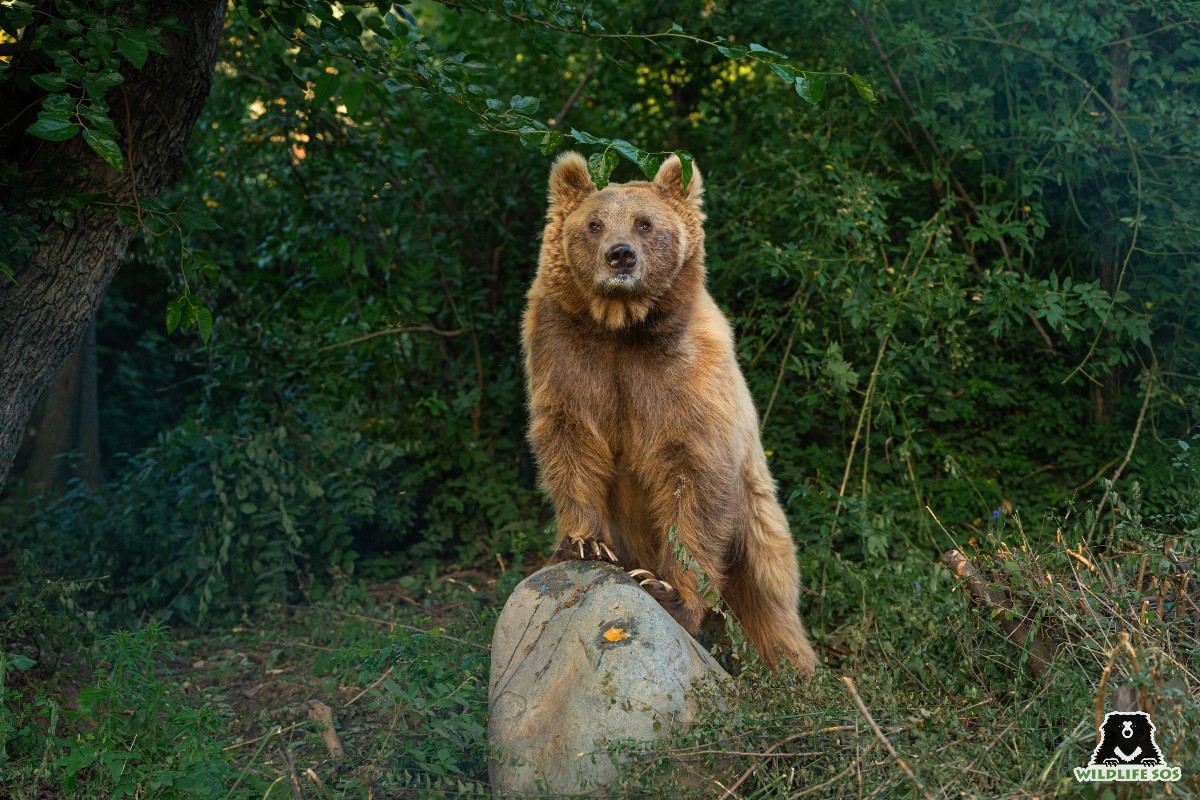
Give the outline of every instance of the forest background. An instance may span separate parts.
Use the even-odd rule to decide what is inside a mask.
[[[213,84],[182,157],[181,177],[155,197],[58,189],[29,164],[75,142],[74,175],[138,169],[122,133],[156,111],[119,100],[139,71],[180,56],[171,43],[189,24],[170,4],[58,1],[0,8],[0,293],[14,298],[52,233],[93,212],[136,234],[80,343],[33,412],[0,506],[0,787],[17,797],[71,797],[382,796],[486,792],[486,642],[508,591],[550,553],[554,521],[528,449],[518,322],[536,262],[550,158],[567,148],[589,155],[598,181],[638,179],[666,153],[684,150],[705,174],[709,289],[729,317],[806,576],[802,611],[827,669],[796,691],[743,651],[722,655],[744,683],[744,715],[674,739],[627,774],[623,792],[670,792],[681,762],[737,750],[748,769],[708,788],[737,795],[1019,796],[1077,792],[1069,768],[1087,763],[1099,713],[1119,686],[1172,717],[1160,722],[1160,743],[1185,773],[1173,792],[1198,792],[1200,588],[1191,577],[1200,529],[1200,313],[1200,6],[1193,2],[698,2],[571,5],[533,0],[348,4],[253,0],[231,4],[219,28]],[[334,760],[304,706],[318,694],[334,708],[352,756]],[[960,549],[994,592],[976,607],[940,557]],[[897,768],[836,676],[849,674],[911,770]],[[54,359],[51,353],[6,351],[4,359]]]

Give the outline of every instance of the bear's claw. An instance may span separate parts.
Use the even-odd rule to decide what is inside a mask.
[[[670,613],[674,616],[678,612],[682,611],[683,603],[680,593],[672,584],[662,579],[655,573],[649,570],[638,568],[626,572],[632,578]]]
[[[589,538],[577,536],[568,536],[561,541],[552,560],[554,562],[570,560],[591,560],[619,564],[618,559],[613,550],[604,542]]]

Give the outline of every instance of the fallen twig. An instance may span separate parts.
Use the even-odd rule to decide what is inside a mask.
[[[912,769],[896,750],[879,727],[858,694],[851,678],[843,675],[840,680],[845,683],[850,694],[857,707],[872,729],[877,738],[889,752],[899,767],[904,771],[926,800],[932,800],[932,798]]]

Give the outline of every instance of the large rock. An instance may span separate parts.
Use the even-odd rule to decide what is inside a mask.
[[[488,769],[494,794],[499,797],[598,793],[621,774],[622,764],[637,753],[610,754],[607,743],[622,740],[652,741],[686,729],[699,711],[694,686],[716,686],[729,675],[643,590],[619,568],[599,562],[573,561],[546,567],[523,581],[507,602],[495,629],[491,652],[488,740],[493,753]]]

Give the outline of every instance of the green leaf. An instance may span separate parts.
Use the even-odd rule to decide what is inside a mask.
[[[118,133],[115,125],[107,113],[105,104],[101,102],[94,102],[81,105],[76,109],[81,122],[88,128],[96,130],[111,138],[116,138]]]
[[[672,57],[683,63],[687,63],[687,59],[679,52],[674,48],[667,44],[655,38],[652,43]]]
[[[189,328],[197,319],[198,306],[193,296],[189,294],[185,294],[182,298],[181,308],[182,316],[180,323],[180,327],[185,330]]]
[[[165,55],[166,51],[164,47],[158,40],[157,36],[147,31],[139,29],[130,29],[125,32],[126,37],[134,39],[144,44],[150,52]],[[160,18],[159,22],[165,24],[164,20]]]
[[[149,49],[145,41],[130,35],[133,31],[128,31],[116,42],[117,50],[136,68],[141,69],[148,58]]]
[[[636,163],[648,180],[653,180],[656,175],[660,165],[659,159],[649,153],[641,152]]]
[[[387,39],[391,39],[391,34],[382,17],[375,15],[369,15],[363,21],[365,26],[373,32]]]
[[[546,133],[544,139],[538,146],[539,151],[544,155],[549,155],[559,148],[565,139],[564,135],[561,131],[555,130]]]
[[[817,104],[824,97],[827,86],[827,75],[818,73],[812,74],[802,74],[797,76],[795,82],[795,88],[800,97],[811,104]]]
[[[178,226],[185,231],[198,230],[216,230],[220,228],[203,204],[198,201],[184,202],[179,208],[176,214],[175,221]]]
[[[688,151],[680,150],[675,152],[681,163],[681,181],[683,190],[686,192],[693,175],[694,167],[694,158]]]
[[[659,166],[658,160],[646,152],[621,139],[613,139],[610,146],[628,160],[636,164],[649,179],[653,179]]]
[[[99,759],[102,765],[106,768],[113,783],[117,783],[125,769],[126,762],[134,757],[134,753],[122,751],[106,751],[99,754]]]
[[[22,671],[34,666],[37,662],[23,655],[5,653],[5,659],[4,663],[5,669],[18,670]]]
[[[207,345],[211,335],[213,320],[211,311],[204,306],[200,306],[196,311],[196,315],[200,337],[203,343]]]
[[[102,99],[108,90],[124,81],[124,77],[113,69],[107,72],[88,74],[83,77],[81,81],[85,90],[90,97],[96,99]]]
[[[748,48],[742,45],[733,43],[725,42],[727,43],[717,45],[716,49],[728,58],[732,60],[737,60],[745,56],[748,52]]]
[[[510,108],[518,113],[527,115],[535,113],[540,105],[540,101],[536,97],[516,95],[510,101]]]
[[[101,20],[99,19],[92,23],[92,27],[85,33],[84,39],[95,48],[99,55],[106,56],[111,52],[114,44],[114,37],[105,30],[100,29]]]
[[[130,206],[124,205],[120,205],[114,209],[117,219],[122,225],[131,226],[138,224],[138,218],[136,213]]]
[[[310,47],[302,45],[295,54],[294,58],[297,65],[303,67],[307,67],[315,65],[320,59],[319,55]]]
[[[91,765],[96,759],[98,752],[90,747],[78,745],[74,748],[66,756],[54,762],[54,766],[61,766],[66,768],[66,777],[71,777],[81,770]]]
[[[631,73],[635,72],[634,66],[627,60],[617,58],[604,51],[602,54],[605,60],[611,63],[619,69],[625,72]]]
[[[119,147],[114,139],[106,134],[96,130],[84,129],[83,138],[98,155],[115,169],[123,170],[123,157]]]
[[[609,144],[610,140],[597,137],[585,132],[572,128],[570,134],[576,141],[582,144]]]
[[[362,80],[353,80],[343,85],[341,92],[341,97],[342,103],[347,107],[347,114],[352,117],[356,115],[365,97],[366,86]]]
[[[80,126],[63,117],[47,116],[43,112],[36,121],[26,129],[27,133],[51,141],[64,141],[74,137],[80,131]]]
[[[47,95],[42,101],[42,108],[44,113],[49,116],[58,117],[67,117],[71,116],[77,104],[77,100],[69,95],[56,93]]]
[[[611,147],[631,162],[638,163],[639,155],[641,151],[630,143],[622,139],[613,139],[611,145]]]
[[[214,258],[207,251],[201,250],[195,250],[190,253],[191,267],[196,271],[202,272],[210,281],[215,282],[218,274],[217,265]]]
[[[350,38],[356,39],[362,36],[363,30],[363,25],[356,15],[348,9],[341,17],[336,20],[342,34]]]
[[[784,54],[767,48],[759,44],[751,43],[749,46],[749,51],[753,53],[759,53],[785,59],[789,57]]]
[[[64,91],[67,87],[67,83],[61,74],[55,73],[43,73],[31,77],[31,80],[39,87],[49,92],[59,92]]]
[[[594,153],[587,159],[587,167],[589,174],[598,190],[603,190],[608,184],[612,173],[619,162],[619,157],[617,153],[611,150],[606,150],[601,153]]]
[[[170,301],[167,305],[166,324],[168,335],[174,332],[179,325],[181,320],[182,310],[181,297]]]
[[[871,86],[867,81],[857,74],[851,74],[851,78],[861,98],[867,102],[872,103],[878,102],[875,94]]]
[[[789,84],[793,83],[796,77],[796,71],[792,68],[788,66],[779,64],[771,63],[770,68],[777,76]]]
[[[312,105],[315,107],[321,107],[326,104],[336,91],[341,79],[340,75],[329,73],[324,73],[314,82]]]

